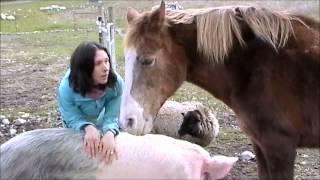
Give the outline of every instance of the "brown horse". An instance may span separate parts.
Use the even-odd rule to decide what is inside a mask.
[[[159,8],[149,12],[140,13],[133,9],[129,8],[127,13],[128,29],[125,40],[125,77],[126,83],[120,116],[120,123],[124,130],[134,134],[142,135],[148,133],[152,129],[153,120],[161,106],[181,85],[186,80],[206,90],[232,108],[237,115],[242,129],[253,142],[258,161],[259,177],[263,179],[293,179],[294,162],[297,147],[320,147],[320,75],[319,22],[306,17],[278,12],[256,7],[226,7],[207,9],[176,11],[165,11],[163,1]]]

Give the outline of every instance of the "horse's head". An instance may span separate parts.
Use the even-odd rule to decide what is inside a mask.
[[[186,78],[186,57],[184,51],[177,44],[173,42],[170,34],[168,25],[165,18],[165,5],[162,1],[160,7],[150,12],[140,13],[130,7],[127,12],[128,28],[125,40],[125,80],[126,84],[123,96],[120,118],[120,123],[123,129],[133,134],[142,135],[150,132],[153,126],[153,121],[158,111],[167,98],[171,96],[178,88]]]

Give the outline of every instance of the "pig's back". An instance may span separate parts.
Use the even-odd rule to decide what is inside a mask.
[[[192,163],[198,160],[202,161],[205,158],[209,157],[209,154],[197,145],[192,144],[188,142],[174,139],[163,135],[153,135],[151,134],[143,136],[134,136],[127,133],[121,133],[117,138],[119,153],[119,159],[113,162],[111,166],[107,167],[101,165],[99,175],[97,176],[103,179],[116,177],[120,179],[126,179],[132,177],[134,174],[134,178],[143,179],[159,178],[164,179],[179,179],[187,177],[190,177],[194,169]]]

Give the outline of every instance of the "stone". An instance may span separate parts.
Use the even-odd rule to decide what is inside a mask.
[[[18,118],[15,122],[15,125],[22,125],[26,123],[26,120],[24,119],[19,118],[19,120]]]
[[[245,151],[241,153],[241,159],[244,160],[251,160],[255,159],[255,155],[250,151]]]
[[[2,120],[2,123],[6,125],[9,125],[10,123],[10,121],[9,120],[5,118],[5,119]]]
[[[306,161],[303,161],[298,164],[305,165],[308,163]]]
[[[10,131],[9,129],[10,135],[14,136],[12,135],[16,135],[17,131],[16,129],[10,129]]]

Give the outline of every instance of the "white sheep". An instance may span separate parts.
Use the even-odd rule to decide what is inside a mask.
[[[153,128],[152,133],[158,134],[162,134],[179,139],[187,140],[187,141],[198,144],[202,146],[207,146],[218,135],[219,129],[219,125],[218,121],[209,109],[199,102],[185,102],[181,103],[174,101],[166,101],[159,111],[157,116],[155,119]]]

